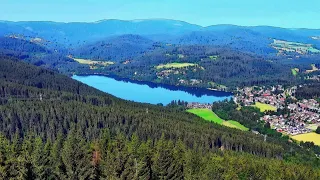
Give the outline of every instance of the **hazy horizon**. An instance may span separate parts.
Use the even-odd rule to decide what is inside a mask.
[[[230,24],[213,24],[205,26],[199,24],[188,22],[183,20],[175,19],[157,18],[151,18],[149,19],[130,19],[126,20],[122,19],[102,19],[94,21],[75,21],[67,22],[59,21],[41,20],[31,20],[13,21],[0,19],[0,22],[16,22],[14,23],[23,22],[45,22],[62,23],[66,23],[64,24],[73,23],[99,23],[99,22],[112,20],[125,21],[129,22],[132,21],[139,21],[156,20],[167,20],[178,21],[186,23],[204,28],[212,26],[222,26],[224,25],[229,26],[248,27],[271,27],[289,29],[302,29],[319,30],[320,28],[307,28],[303,27],[293,28],[284,27],[268,25],[248,25]]]
[[[320,24],[316,21],[320,16],[320,1],[315,0],[311,0],[307,3],[302,1],[294,2],[287,0],[278,1],[272,0],[265,2],[259,2],[252,0],[242,0],[244,1],[231,0],[227,1],[221,0],[212,1],[208,0],[199,1],[191,0],[186,1],[180,0],[164,0],[160,1],[152,0],[148,1],[142,0],[131,1],[123,0],[114,1],[106,0],[85,0],[81,1],[71,0],[58,0],[50,2],[41,0],[31,0],[24,2],[13,0],[4,0],[1,4],[0,19],[6,21],[41,21],[64,22],[94,22],[105,19],[133,20],[146,19],[169,19],[178,20],[205,27],[212,25],[229,24],[241,26],[272,26],[286,28],[297,28],[320,29]]]

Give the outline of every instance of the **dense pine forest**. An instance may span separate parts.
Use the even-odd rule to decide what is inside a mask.
[[[311,74],[302,73],[310,69],[312,64],[319,68],[319,55],[305,55],[299,60],[289,60],[285,57],[279,56],[273,56],[267,57],[237,49],[233,49],[227,46],[222,46],[206,44],[198,44],[194,45],[184,44],[170,44],[163,42],[153,41],[143,36],[135,35],[129,35],[115,36],[108,39],[90,43],[86,45],[77,48],[51,47],[53,42],[48,43],[47,41],[43,40],[37,43],[31,39],[14,37],[0,37],[0,54],[18,58],[26,62],[45,68],[60,72],[70,76],[74,74],[83,75],[97,74],[110,75],[135,80],[175,86],[188,87],[215,88],[215,89],[232,91],[239,87],[258,85],[258,86],[283,84],[281,85],[294,85],[303,83],[306,76]],[[105,66],[100,65],[92,66],[76,62],[73,58],[84,58],[85,60],[104,61],[110,61],[111,65]],[[177,63],[181,64],[188,63],[195,65],[190,67],[170,68],[156,68],[160,65],[171,63]],[[298,68],[300,73],[296,76],[292,74],[292,68]]]
[[[77,73],[82,74],[98,73],[105,74],[110,74],[132,79],[174,85],[202,87],[211,87],[210,84],[220,84],[232,88],[245,86],[260,85],[264,85],[285,84],[289,85],[298,81],[291,73],[291,68],[296,67],[292,65],[283,65],[278,58],[269,59],[253,54],[236,51],[226,47],[202,45],[171,45],[162,47],[128,59],[130,60],[128,64],[118,63],[108,67],[101,69],[90,70],[86,69],[78,69]],[[169,63],[191,63],[196,65],[193,67],[178,68],[156,69],[158,65]],[[187,82],[191,79],[199,80],[197,84],[185,83],[180,84],[180,80],[184,80]],[[166,75],[161,75],[166,73]]]
[[[3,55],[0,59],[0,130],[1,134],[0,143],[0,179],[7,179],[276,179],[317,179],[320,175],[320,161],[316,156],[313,148],[303,147],[277,136],[264,138],[260,135],[229,128],[205,121],[193,115],[176,108],[165,107],[158,105],[143,104],[122,100],[99,91],[63,75],[18,61]]]

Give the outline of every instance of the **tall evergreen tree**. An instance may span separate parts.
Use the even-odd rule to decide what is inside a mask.
[[[74,130],[72,130],[70,134],[68,134],[67,138],[63,145],[62,154],[62,160],[64,164],[65,168],[65,172],[64,177],[67,179],[87,179],[91,177],[93,171],[92,160],[92,155],[90,151],[89,152],[89,147],[88,145],[80,135]]]

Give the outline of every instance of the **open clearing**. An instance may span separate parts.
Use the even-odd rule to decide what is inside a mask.
[[[320,124],[310,124],[309,126],[308,124],[306,128],[310,129],[314,131],[316,131],[316,130],[319,125]]]
[[[192,113],[208,121],[214,122],[220,124],[224,123],[223,122],[223,120],[217,116],[214,112],[208,109],[190,109],[188,110],[187,111],[187,112]]]
[[[84,59],[74,58],[74,60],[81,64],[93,65],[94,67],[94,65],[107,66],[114,64],[114,62],[108,61],[99,61],[87,59]]]
[[[208,57],[212,60],[217,60],[219,56],[217,55],[213,55],[215,56],[210,56]]]
[[[292,136],[292,138],[298,141],[302,141],[307,142],[305,141],[313,142],[317,145],[320,145],[320,135],[313,132],[312,133],[302,134],[294,136]]]
[[[248,131],[249,129],[239,123],[239,122],[231,120],[226,121],[217,116],[212,110],[206,109],[190,109],[186,111],[193,114],[194,114],[208,121],[214,122],[218,124],[226,126],[231,128],[235,128],[244,131]]]
[[[311,64],[311,68],[313,69],[309,70],[306,70],[306,73],[310,73],[320,70],[314,65],[316,64]]]
[[[196,64],[190,63],[170,63],[166,64],[161,64],[157,66],[156,65],[156,69],[162,69],[177,68],[183,68],[192,66],[196,66]]]
[[[292,69],[291,70],[293,75],[296,76],[298,75],[299,69],[298,68],[294,68]]]
[[[233,128],[236,128],[244,131],[248,131],[250,129],[246,127],[239,123],[239,122],[231,120],[227,120],[229,121],[225,121],[224,120],[223,125]]]
[[[255,105],[252,106],[259,108],[261,112],[270,111],[277,111],[277,108],[268,104],[260,103],[261,102],[256,102]]]
[[[311,53],[320,53],[320,50],[314,48],[312,44],[306,44],[302,43],[285,41],[281,40],[274,39],[274,42],[270,45],[277,50],[279,54],[294,53],[304,54]]]

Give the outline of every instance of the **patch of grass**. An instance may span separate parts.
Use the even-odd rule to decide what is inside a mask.
[[[81,64],[94,65],[108,66],[114,64],[114,62],[108,61],[99,61],[87,59],[84,59],[74,58],[74,60]]]
[[[233,128],[236,128],[241,130],[243,131],[247,131],[250,129],[244,126],[238,122],[233,120],[228,120],[230,121],[225,121],[224,120],[223,125]]]
[[[313,69],[309,70],[306,70],[306,73],[310,73],[320,70],[314,65],[316,64],[311,64],[311,68]]]
[[[206,109],[190,109],[186,111],[193,114],[194,114],[208,121],[215,122],[215,123],[222,124],[223,122],[223,120],[215,114],[212,110]]]
[[[307,44],[295,42],[286,41],[274,39],[274,42],[270,45],[277,50],[278,50],[279,54],[283,54],[293,52],[301,54],[314,53],[320,53],[320,50],[314,48],[312,44]]]
[[[292,68],[294,69],[291,69],[293,75],[296,76],[298,75],[299,70],[299,68],[297,72],[297,68]]]
[[[316,130],[319,125],[317,124],[311,124],[307,126],[307,128],[312,130],[315,131],[316,131]]]
[[[157,69],[161,69],[176,68],[183,68],[192,66],[196,66],[196,64],[190,63],[169,63],[167,64],[161,64],[155,67]]]
[[[242,107],[240,104],[238,104],[236,110],[240,111]]]
[[[313,132],[312,133],[302,134],[294,136],[292,136],[292,138],[298,141],[302,141],[307,142],[305,141],[313,142],[317,145],[320,145],[320,134],[317,134]]]
[[[217,116],[212,110],[206,109],[190,109],[186,111],[193,114],[194,114],[208,121],[214,122],[218,124],[226,126],[231,128],[235,128],[244,131],[248,131],[249,129],[242,125],[238,122],[233,120],[230,120],[226,121]]]
[[[219,56],[215,55],[214,56],[210,56],[208,57],[212,60],[217,60]]]
[[[261,112],[270,111],[277,111],[277,108],[268,104],[260,103],[261,102],[256,102],[255,105],[252,106],[259,108]]]

